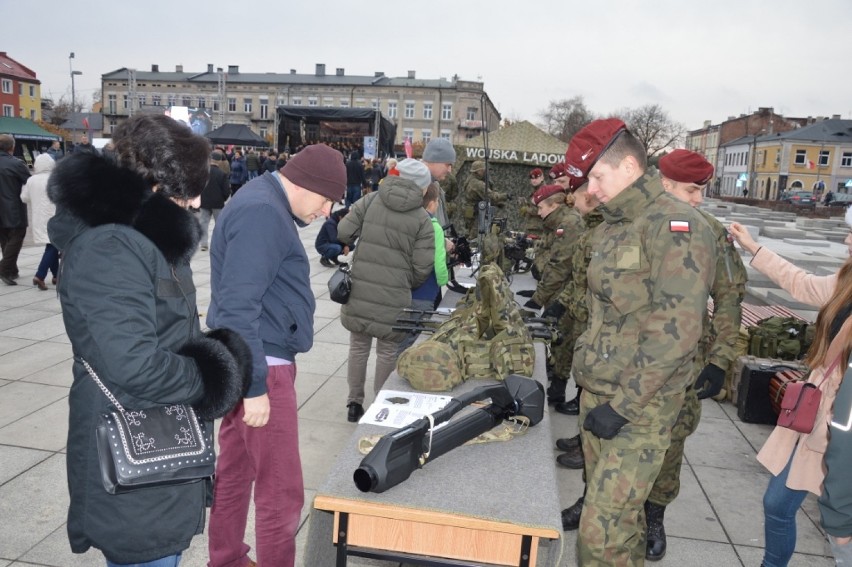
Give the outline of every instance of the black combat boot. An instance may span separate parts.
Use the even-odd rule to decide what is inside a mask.
[[[557,375],[554,374],[551,382],[546,391],[548,403],[555,404],[565,403],[565,393],[567,385],[567,380],[563,379]]]
[[[564,531],[570,531],[578,529],[584,501],[584,496],[581,496],[573,505],[565,509],[561,512],[561,516],[563,528]]]
[[[646,559],[649,561],[659,561],[666,555],[666,536],[663,522],[664,518],[665,506],[657,505],[646,500],[645,507],[647,530]]]
[[[573,416],[579,415],[580,403],[580,395],[583,389],[579,387],[575,398],[569,401],[555,404],[555,410],[560,413]]]

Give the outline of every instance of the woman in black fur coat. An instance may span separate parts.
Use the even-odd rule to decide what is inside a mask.
[[[75,154],[58,163],[50,179],[48,192],[58,209],[48,226],[50,241],[63,252],[58,288],[66,331],[74,352],[67,451],[67,470],[70,495],[68,531],[72,552],[85,553],[91,546],[102,550],[109,565],[134,564],[178,565],[181,553],[204,527],[210,479],[114,494],[107,493],[99,471],[95,432],[98,416],[113,408],[81,363],[85,359],[123,406],[138,410],[166,404],[191,403],[207,423],[229,412],[242,397],[251,375],[251,355],[241,337],[223,328],[206,334],[200,332],[190,260],[200,237],[200,225],[186,208],[197,201],[208,177],[209,147],[207,141],[166,116],[133,116],[114,132],[115,162],[90,154]]]

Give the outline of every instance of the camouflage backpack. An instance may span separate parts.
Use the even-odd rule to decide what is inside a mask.
[[[749,342],[748,355],[764,358],[775,358],[785,360],[793,360],[801,358],[807,351],[813,338],[813,327],[808,325],[806,321],[793,317],[774,316],[759,321],[757,325],[749,327]]]
[[[402,352],[397,367],[398,373],[416,389],[430,391],[442,391],[451,389],[462,381],[472,378],[503,380],[508,374],[532,375],[535,359],[532,337],[522,319],[504,274],[495,264],[481,267],[477,280],[477,286],[469,291],[459,303],[453,314],[427,339]]]

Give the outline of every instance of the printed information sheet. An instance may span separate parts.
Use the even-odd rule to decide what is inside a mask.
[[[426,393],[389,390],[381,390],[375,401],[366,410],[359,423],[378,425],[393,428],[399,428],[410,424],[425,416],[445,407],[453,396],[430,394]]]

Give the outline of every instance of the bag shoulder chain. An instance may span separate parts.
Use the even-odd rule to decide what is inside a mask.
[[[102,382],[87,361],[81,357],[80,360],[89,374],[99,387],[101,390],[114,405],[117,410],[123,414],[127,413],[122,405]]]

